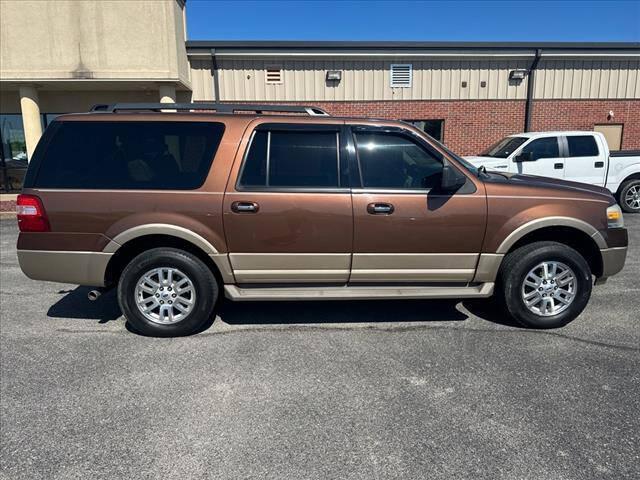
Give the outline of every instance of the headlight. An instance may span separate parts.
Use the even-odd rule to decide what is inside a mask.
[[[615,204],[607,208],[606,212],[607,214],[608,228],[620,228],[624,227],[624,222],[623,218],[622,211],[619,205]]]

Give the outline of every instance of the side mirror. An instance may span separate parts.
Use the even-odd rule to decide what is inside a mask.
[[[465,185],[467,179],[465,175],[458,171],[456,168],[445,162],[442,172],[441,189],[444,191],[455,191]]]
[[[516,162],[527,162],[534,161],[533,155],[532,152],[522,152],[514,158],[515,163]]]

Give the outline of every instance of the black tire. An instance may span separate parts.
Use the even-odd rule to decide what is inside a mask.
[[[138,255],[126,266],[119,280],[117,291],[118,301],[125,316],[134,331],[144,335],[162,337],[183,336],[198,332],[204,324],[212,318],[219,291],[219,287],[213,272],[198,258],[190,253],[174,248],[154,248]],[[153,321],[145,316],[137,306],[136,286],[143,275],[155,268],[172,268],[184,273],[190,280],[195,291],[195,300],[190,312],[181,320],[174,323],[164,324]]]
[[[587,305],[591,294],[592,286],[592,274],[589,266],[585,259],[575,250],[568,246],[560,243],[548,241],[539,241],[519,248],[509,253],[505,258],[501,267],[496,293],[508,314],[518,323],[524,327],[541,329],[556,328],[564,326],[577,318]],[[528,309],[523,298],[523,283],[528,273],[539,264],[550,261],[561,262],[573,270],[576,280],[576,293],[573,300],[566,309],[554,315],[544,316],[534,313]]]
[[[631,205],[627,202],[626,197],[629,192],[632,188],[636,188],[640,193],[640,179],[634,179],[624,182],[621,186],[619,192],[618,201],[623,211],[629,213],[640,213],[640,206]]]

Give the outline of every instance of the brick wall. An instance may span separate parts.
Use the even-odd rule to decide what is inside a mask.
[[[532,119],[532,130],[536,131],[555,130],[593,130],[595,124],[624,124],[621,149],[640,149],[640,100],[536,100],[534,104]],[[611,110],[615,115],[610,119],[606,118]]]
[[[525,102],[521,100],[475,101],[468,100],[460,101],[381,101],[359,102],[306,102],[324,109],[333,115],[411,120],[444,119],[444,141],[452,150],[462,155],[470,155],[477,154],[504,136],[510,134],[522,132],[524,123]],[[617,123],[624,123],[622,149],[640,149],[640,100],[535,100],[532,117],[532,131],[557,130],[593,130],[594,124]],[[607,117],[609,111],[614,111],[614,117],[609,121]]]
[[[506,135],[521,131],[524,123],[524,101],[376,101],[372,102],[309,102],[323,109],[333,115],[411,120],[444,119],[444,143],[455,152],[464,155],[478,154],[487,147]]]

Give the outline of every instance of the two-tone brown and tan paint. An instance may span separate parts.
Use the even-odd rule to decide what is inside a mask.
[[[52,229],[50,233],[21,233],[18,243],[23,270],[33,272],[34,278],[99,285],[104,284],[104,272],[114,253],[129,241],[145,235],[169,235],[188,241],[213,259],[225,283],[326,284],[367,283],[493,283],[503,256],[519,239],[537,229],[560,226],[577,229],[589,236],[599,250],[607,250],[605,211],[612,198],[593,189],[570,189],[560,186],[520,185],[484,182],[458,165],[476,189],[471,193],[446,195],[423,191],[402,191],[355,189],[327,192],[241,191],[235,186],[253,129],[265,122],[400,126],[412,130],[457,165],[439,145],[420,132],[399,122],[324,117],[229,115],[198,113],[144,113],[110,114],[97,113],[60,116],[58,121],[208,121],[225,123],[225,131],[207,179],[201,187],[193,191],[29,189],[24,192],[40,196],[45,206]],[[366,207],[371,203],[393,203],[393,215],[369,215]],[[259,211],[254,214],[235,213],[230,206],[237,201],[258,203]],[[52,258],[44,253],[61,253],[45,272],[35,264]]]

